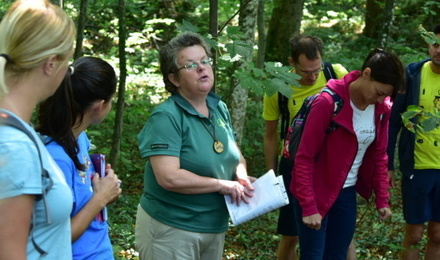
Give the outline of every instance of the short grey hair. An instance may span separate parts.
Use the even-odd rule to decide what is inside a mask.
[[[212,56],[210,49],[211,49],[202,36],[197,33],[191,32],[183,32],[176,36],[172,39],[160,50],[159,54],[160,64],[160,68],[163,76],[163,80],[165,84],[165,89],[171,93],[177,93],[177,88],[168,78],[169,74],[176,72],[178,68],[177,60],[177,56],[178,52],[185,48],[198,45],[203,47],[208,57]],[[176,74],[177,78],[179,76]]]

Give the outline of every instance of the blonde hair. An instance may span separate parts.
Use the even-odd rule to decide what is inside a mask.
[[[0,98],[7,94],[8,90],[5,82],[5,78],[10,76],[15,77],[20,77],[29,71],[39,66],[44,63],[46,59],[55,54],[58,60],[67,63],[73,51],[73,45],[76,33],[75,25],[71,18],[58,6],[51,3],[47,0],[18,0],[11,5],[0,24],[0,60]]]

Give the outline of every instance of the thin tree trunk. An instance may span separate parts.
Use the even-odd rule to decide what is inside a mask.
[[[210,0],[210,4],[209,9],[210,10],[209,15],[209,31],[213,38],[217,40],[218,34],[218,0]],[[216,56],[214,50],[213,53],[213,61],[214,67],[213,65],[214,71],[214,80],[216,83],[217,74],[215,69],[216,67],[217,61]],[[215,83],[212,91],[215,92]]]
[[[382,48],[386,48],[388,44],[388,40],[390,31],[394,18],[394,8],[395,0],[385,0],[384,17],[383,21],[383,25],[381,26],[381,30],[379,40],[379,46]]]
[[[243,134],[244,125],[246,114],[246,108],[248,96],[248,90],[242,87],[236,82],[233,83],[238,86],[233,90],[232,95],[231,116],[234,129],[237,135],[237,141],[240,145]],[[254,43],[254,38],[256,19],[256,12],[258,5],[258,0],[241,0],[241,6],[245,5],[240,14],[239,19],[239,24],[245,37],[249,41],[246,43],[253,45]],[[252,53],[251,52],[243,59],[252,60]]]
[[[84,31],[87,18],[87,10],[88,0],[81,0],[80,3],[80,9],[78,18],[77,33],[76,45],[74,53],[74,60],[75,60],[81,57],[83,53],[82,51],[82,47],[84,36]]]
[[[125,86],[127,73],[126,64],[126,53],[125,51],[127,34],[127,30],[125,18],[126,4],[125,0],[119,0],[119,60],[120,74],[118,90],[118,98],[116,106],[115,122],[114,129],[111,152],[110,157],[110,162],[114,168],[116,167],[118,160],[120,152],[120,147],[122,134],[123,124],[123,118],[125,99]]]
[[[264,66],[264,61],[266,46],[265,26],[264,15],[264,0],[260,0],[258,1],[257,20],[258,41],[258,50],[256,66],[259,68],[263,68]]]

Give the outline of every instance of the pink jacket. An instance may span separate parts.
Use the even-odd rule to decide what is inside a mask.
[[[359,77],[360,71],[352,71],[340,80],[332,80],[328,82],[327,86],[337,93],[343,100],[343,105],[340,111],[333,119],[339,126],[333,132],[325,133],[331,121],[334,108],[334,103],[332,98],[327,92],[318,97],[313,104],[305,125],[304,130],[295,159],[295,164],[291,174],[293,174],[290,189],[300,204],[303,216],[308,216],[319,213],[324,217],[335,202],[342,188],[357,153],[358,145],[352,122],[353,110],[350,104],[349,93],[349,84]],[[386,151],[388,139],[388,126],[391,104],[388,98],[383,104],[376,103],[375,110],[376,138],[367,150],[358,174],[356,189],[361,196],[368,200],[374,190],[376,197],[376,208],[389,207],[389,183],[387,173],[387,165],[388,159]]]

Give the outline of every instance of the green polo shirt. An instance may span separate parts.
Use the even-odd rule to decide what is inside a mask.
[[[233,180],[235,176],[235,171],[240,159],[240,154],[235,142],[235,137],[229,112],[225,103],[221,101],[218,95],[210,93],[207,98],[207,102],[210,112],[210,118],[201,115],[179,94],[174,94],[164,102],[155,108],[138,137],[140,153],[143,159],[153,155],[164,155],[180,157],[180,167],[199,175],[220,179]],[[166,190],[158,185],[149,160],[147,160],[144,173],[144,190],[140,203],[143,209],[153,218],[167,225],[188,231],[204,233],[221,233],[227,231],[229,215],[222,195],[218,193],[192,194],[183,194]],[[215,127],[215,136],[224,146],[224,152],[216,153],[213,148],[214,125]]]

